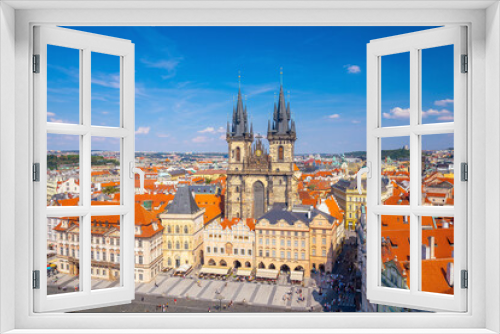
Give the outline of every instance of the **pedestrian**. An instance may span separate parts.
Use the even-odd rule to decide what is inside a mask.
[[[168,302],[167,301],[166,305],[167,311],[169,306]]]
[[[155,282],[155,287],[158,288],[158,285],[156,281]]]
[[[176,306],[177,302],[177,299],[174,299],[174,303]]]
[[[144,297],[145,296],[141,297],[141,301],[144,302]]]
[[[211,311],[209,306],[208,309],[209,314]]]

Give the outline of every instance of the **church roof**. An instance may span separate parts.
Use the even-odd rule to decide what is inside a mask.
[[[197,204],[190,191],[189,187],[179,187],[177,192],[174,198],[167,207],[167,213],[178,214],[193,214],[201,210],[200,209]]]

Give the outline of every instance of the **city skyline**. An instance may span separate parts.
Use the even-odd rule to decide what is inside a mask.
[[[428,27],[189,27],[71,27],[75,29],[132,40],[136,45],[136,150],[158,152],[225,152],[227,145],[225,138],[225,125],[232,112],[232,108],[238,88],[238,74],[241,73],[241,86],[256,133],[265,134],[279,87],[281,67],[286,95],[291,102],[292,113],[297,122],[297,154],[321,153],[330,154],[366,150],[366,45],[370,40],[424,29]],[[78,86],[78,55],[67,50],[57,50],[51,54],[49,49],[49,87],[48,120],[59,122],[77,122]],[[422,109],[426,121],[450,121],[453,114],[453,80],[442,61],[449,52],[449,47],[433,49],[434,57],[423,57],[423,86]],[[116,56],[93,55],[92,70],[92,118],[95,125],[117,125],[119,75]],[[383,68],[396,80],[382,81],[383,87],[388,87],[382,94],[383,125],[387,127],[408,124],[409,90],[409,74],[400,70],[407,65],[405,55],[395,55]],[[49,149],[65,150],[78,148],[76,141],[66,140],[49,143]],[[95,149],[108,150],[116,145],[104,140]],[[439,146],[428,149],[442,149],[452,146],[452,139],[448,139]],[[403,147],[402,143],[395,143],[395,148]]]

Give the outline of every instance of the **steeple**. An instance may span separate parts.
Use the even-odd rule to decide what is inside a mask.
[[[295,139],[296,133],[295,124],[291,116],[290,103],[286,104],[284,90],[281,77],[280,89],[278,99],[278,103],[275,102],[274,107],[273,120],[269,122],[268,127],[268,136],[290,136]]]
[[[251,132],[249,132],[248,115],[247,108],[244,104],[241,91],[241,87],[239,87],[237,100],[235,106],[233,106],[233,113],[231,131],[229,131],[229,126],[228,124],[227,137],[230,138],[251,138]]]

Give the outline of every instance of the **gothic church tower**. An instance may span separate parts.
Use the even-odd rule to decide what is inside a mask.
[[[267,138],[269,143],[269,153],[259,137],[254,143],[253,126],[248,124],[248,115],[239,90],[237,103],[233,108],[232,122],[227,124],[228,159],[226,203],[225,214],[227,219],[238,218],[259,218],[271,208],[277,206],[290,211],[293,206],[300,203],[297,190],[298,179],[297,172],[294,168],[293,158],[296,136],[295,123],[291,117],[290,104],[286,105],[283,87],[281,84],[278,104],[274,106],[274,113],[273,120],[269,121]]]

